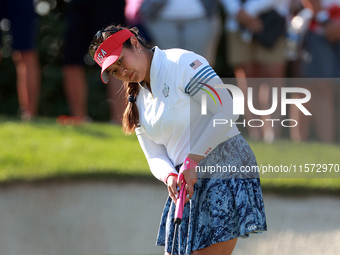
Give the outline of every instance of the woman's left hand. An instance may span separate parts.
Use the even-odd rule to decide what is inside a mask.
[[[194,186],[197,182],[197,173],[195,168],[193,167],[195,166],[189,166],[192,168],[182,171],[180,169],[180,175],[182,174],[186,183],[186,188],[187,194],[185,203],[189,201],[190,200],[194,193]],[[189,154],[187,158],[189,158],[195,162],[198,163],[205,158],[202,156],[193,154]],[[180,189],[182,185],[182,183],[181,178],[178,178],[177,181],[177,187]]]
[[[194,186],[197,182],[197,174],[195,170],[196,169],[189,169],[184,171],[183,171],[182,175],[183,174],[186,185],[185,187],[187,196],[186,197],[185,203],[189,201],[193,195],[194,193]],[[177,182],[177,187],[180,189],[182,185],[182,182],[178,177]]]

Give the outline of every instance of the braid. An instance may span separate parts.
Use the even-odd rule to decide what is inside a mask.
[[[137,126],[139,122],[139,114],[137,106],[135,102],[135,101],[130,100],[128,101],[129,96],[133,96],[134,98],[138,95],[139,89],[139,85],[138,83],[124,82],[124,85],[126,92],[127,107],[126,108],[123,115],[123,130],[125,134],[132,134]]]

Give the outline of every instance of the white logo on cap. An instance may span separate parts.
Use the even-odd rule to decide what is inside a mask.
[[[97,57],[97,61],[101,64],[103,59],[107,53],[108,52],[106,52],[102,49],[101,48],[101,53],[98,53]]]

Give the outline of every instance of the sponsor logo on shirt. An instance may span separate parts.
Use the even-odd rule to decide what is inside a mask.
[[[206,150],[205,155],[207,155],[211,152],[212,148],[210,146],[207,151]]]
[[[169,86],[166,85],[166,83],[164,83],[164,87],[162,91],[162,92],[164,96],[164,97],[168,97],[169,93]]]

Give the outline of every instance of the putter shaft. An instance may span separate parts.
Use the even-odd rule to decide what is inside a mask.
[[[174,250],[175,252],[176,239],[176,235],[177,237],[179,223],[175,223],[175,228],[173,240],[172,246],[171,255],[175,255]]]

